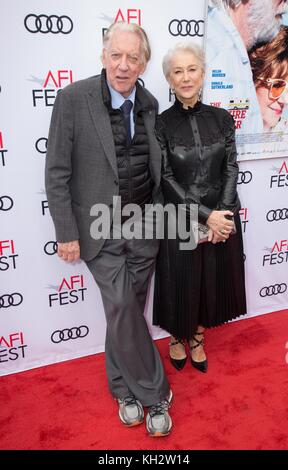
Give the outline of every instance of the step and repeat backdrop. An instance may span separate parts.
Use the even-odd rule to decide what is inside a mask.
[[[123,20],[136,23],[144,27],[151,41],[152,59],[143,77],[144,84],[159,100],[161,112],[172,104],[173,96],[163,76],[161,64],[163,55],[175,42],[192,40],[203,46],[208,6],[206,0],[174,2],[159,1],[153,2],[112,0],[108,2],[84,0],[80,3],[72,0],[27,1],[11,0],[1,3],[0,24],[1,50],[0,85],[0,374],[5,375],[103,351],[106,325],[100,293],[84,263],[67,264],[57,257],[54,227],[49,212],[44,183],[44,171],[48,131],[52,108],[58,91],[74,81],[100,73],[103,31],[113,22]],[[261,159],[261,154],[252,160],[241,158],[238,186],[242,203],[241,216],[245,246],[246,274],[249,317],[288,308],[287,277],[288,249],[287,222],[288,154],[282,144],[282,157]],[[153,291],[152,279],[146,309],[146,317],[150,325]],[[222,99],[211,96],[211,88],[204,100],[218,106]],[[156,339],[167,334],[161,330],[151,326],[151,332]],[[240,109],[247,98],[241,95],[236,100]],[[221,104],[237,116],[229,98],[230,107]],[[212,69],[225,73],[224,65]]]

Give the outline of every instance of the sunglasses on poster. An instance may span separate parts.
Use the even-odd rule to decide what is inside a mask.
[[[260,80],[264,82],[268,85],[269,89],[269,98],[276,99],[278,99],[286,90],[287,92],[288,81],[281,79],[276,78],[272,79],[272,78],[265,79],[261,77],[258,77],[258,80]]]

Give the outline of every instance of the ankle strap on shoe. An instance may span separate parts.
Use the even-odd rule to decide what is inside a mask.
[[[190,351],[191,351],[196,348],[200,346],[204,346],[204,339],[199,340],[194,336],[193,335],[193,339],[197,344],[193,346],[189,345],[190,349]]]
[[[169,346],[173,346],[177,344],[181,344],[184,345],[184,341],[179,339],[175,339],[175,341],[171,341],[169,342]]]

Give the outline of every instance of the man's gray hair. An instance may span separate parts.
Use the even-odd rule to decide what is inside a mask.
[[[112,36],[117,31],[123,31],[130,32],[136,34],[140,38],[143,57],[143,63],[147,63],[151,57],[151,49],[149,41],[146,33],[143,28],[134,23],[119,22],[115,22],[109,27],[105,34],[103,38],[103,45],[104,49],[107,49]]]
[[[218,7],[222,7],[226,8],[231,7],[231,8],[236,7],[242,3],[242,0],[209,0],[209,4]]]
[[[205,71],[205,65],[204,52],[202,47],[191,42],[184,42],[176,44],[173,48],[168,50],[163,59],[162,63],[163,73],[168,81],[170,75],[171,69],[171,62],[174,56],[180,52],[189,52],[194,55],[203,71]]]

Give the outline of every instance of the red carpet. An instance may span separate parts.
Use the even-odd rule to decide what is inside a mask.
[[[236,322],[208,331],[206,335],[206,350],[209,360],[209,369],[206,375],[192,368],[188,360],[183,372],[178,372],[170,365],[167,355],[167,339],[157,342],[174,392],[174,402],[171,412],[174,424],[173,431],[169,437],[154,439],[147,436],[144,425],[127,429],[121,424],[117,415],[117,406],[110,396],[107,387],[103,354],[91,356],[1,378],[0,449],[118,449],[152,449],[184,450],[201,449],[270,449],[288,449],[288,404],[287,400],[288,378],[288,310]]]

